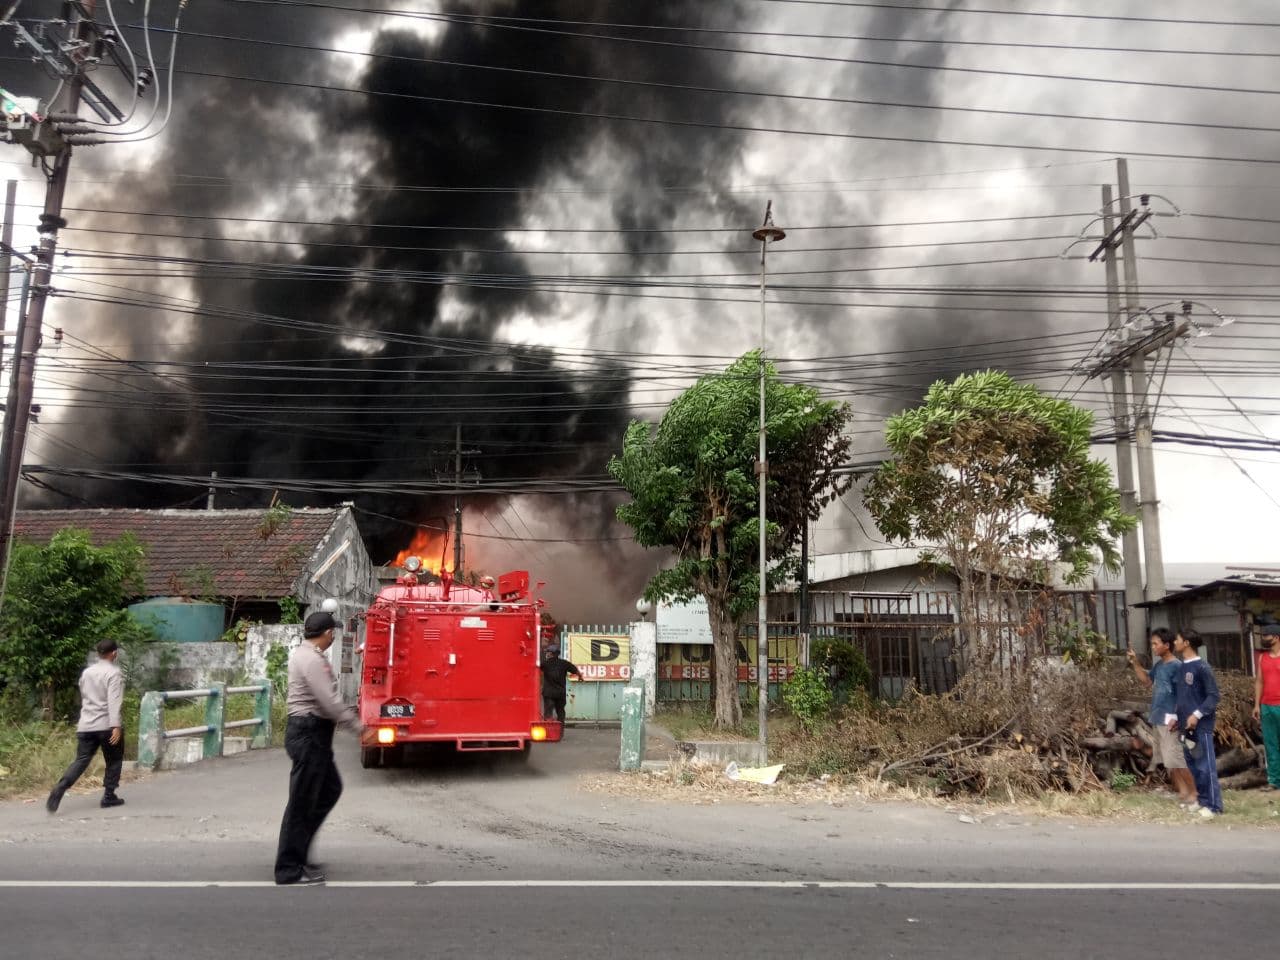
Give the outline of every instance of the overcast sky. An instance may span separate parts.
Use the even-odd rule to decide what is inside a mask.
[[[1100,184],[1116,181],[1114,156],[1128,156],[1134,193],[1151,192],[1156,233],[1138,244],[1141,307],[1191,298],[1237,320],[1174,355],[1161,374],[1157,429],[1240,438],[1276,436],[1280,166],[1280,150],[1280,14],[1270,2],[1048,0],[893,5],[738,0],[731,3],[342,1],[313,7],[202,0],[185,12],[172,119],[155,140],[80,150],[74,162],[59,288],[47,321],[77,337],[41,362],[43,416],[29,460],[123,471],[394,480],[441,469],[454,418],[468,421],[474,442],[501,437],[471,464],[488,478],[595,478],[629,415],[652,417],[691,377],[757,345],[757,251],[748,238],[769,199],[788,236],[770,252],[769,352],[788,377],[813,379],[854,407],[855,461],[877,456],[883,417],[917,401],[931,380],[992,365],[1095,409],[1100,434],[1112,429],[1104,389],[1072,371],[1095,347],[1107,320],[1103,270],[1072,237],[1099,233]],[[637,592],[657,557],[638,557],[620,544],[607,500],[559,495],[486,497],[474,559],[495,565],[527,559],[557,574],[574,617],[604,617]],[[1156,452],[1166,560],[1280,563],[1275,455],[1164,443]],[[255,392],[244,362],[346,364],[334,378],[305,381],[311,397],[264,394],[233,413],[220,390]],[[814,532],[819,553],[878,545],[853,493]],[[89,364],[86,341],[127,360],[175,360],[160,379],[133,371],[127,396]],[[20,239],[29,243],[42,188],[18,147],[5,148],[4,169],[21,180]],[[160,493],[130,480],[95,485],[65,477],[56,485],[94,501],[159,503]],[[507,344],[549,347],[555,358],[534,397]],[[17,93],[51,92],[51,81],[10,60],[0,62],[0,85]],[[378,511],[417,521],[441,506],[404,496],[378,499]],[[172,5],[160,3],[152,35],[156,60],[166,63]],[[135,5],[114,4],[139,56],[143,37]],[[242,378],[224,387],[194,367],[206,360]],[[585,602],[576,584],[605,572],[611,586]],[[283,332],[261,315],[324,325]],[[90,211],[146,211],[221,219],[142,217]],[[271,431],[254,428],[263,410],[280,411]],[[516,371],[492,388],[481,384],[489,370]],[[380,547],[409,534],[383,523]],[[24,1],[20,17],[58,6]],[[360,390],[359,376],[380,377],[379,390]],[[161,266],[104,255],[162,257]],[[199,492],[164,489],[166,504]],[[164,410],[131,402],[148,391]],[[511,545],[524,537],[577,542]]]

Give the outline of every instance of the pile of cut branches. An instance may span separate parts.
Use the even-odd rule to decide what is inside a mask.
[[[1260,746],[1260,727],[1251,715],[1253,679],[1241,673],[1225,672],[1217,677],[1222,696],[1216,715],[1215,740],[1218,773],[1224,789],[1250,789],[1263,786],[1267,781],[1263,766],[1264,752]],[[1128,700],[1115,702],[1102,721],[1099,733],[1081,740],[1081,745],[1092,753],[1094,769],[1102,779],[1107,779],[1116,771],[1131,772],[1144,779],[1156,775],[1151,759],[1154,735],[1147,718],[1147,704],[1141,701]]]
[[[1117,774],[1130,774],[1138,782],[1150,783],[1161,775],[1149,761],[1154,737],[1145,718],[1149,708],[1144,693],[1127,669],[1111,664],[1099,670],[1051,669],[1031,672],[1021,677],[965,677],[952,693],[939,697],[910,692],[895,704],[858,698],[837,712],[827,724],[812,732],[790,730],[778,746],[788,769],[809,775],[842,774],[923,787],[941,795],[965,795],[1009,799],[1038,796],[1050,791],[1080,792],[1104,787]],[[1219,677],[1224,699],[1218,715],[1219,769],[1226,787],[1248,787],[1258,778],[1257,728],[1250,716],[1252,691],[1249,677],[1229,674]]]

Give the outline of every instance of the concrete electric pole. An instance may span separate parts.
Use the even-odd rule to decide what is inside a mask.
[[[768,659],[767,610],[768,602],[767,573],[767,478],[768,474],[766,408],[766,349],[767,343],[766,304],[767,251],[769,243],[784,239],[785,232],[773,224],[770,201],[768,201],[762,226],[753,232],[753,238],[761,242],[759,402],[759,445],[756,469],[758,490],[759,556],[758,560],[759,570],[757,645],[758,726],[762,762],[767,762]]]
[[[1145,564],[1145,600],[1150,602],[1162,599],[1165,594],[1165,582],[1159,521],[1153,446],[1151,400],[1147,382],[1145,352],[1135,351],[1130,361],[1130,374],[1135,400],[1135,444],[1137,460],[1139,504],[1141,514],[1143,551]],[[1140,312],[1138,301],[1138,281],[1134,234],[1136,227],[1150,215],[1150,211],[1133,218],[1127,160],[1120,157],[1117,161],[1118,199],[1123,228],[1121,238],[1123,252],[1126,318],[1132,322]]]
[[[1135,515],[1137,511],[1132,450],[1128,375],[1124,367],[1117,367],[1111,374],[1112,399],[1115,420],[1117,476],[1122,508],[1126,514]],[[1143,601],[1143,583],[1139,536],[1137,529],[1122,534],[1122,541],[1127,633],[1128,643],[1135,650],[1146,654],[1149,640],[1144,611],[1137,606]],[[1122,332],[1119,283],[1116,259],[1109,250],[1104,259],[1106,277],[1109,333],[1116,336]],[[1113,236],[1114,226],[1112,186],[1102,186],[1102,220],[1105,237]]]
[[[1166,593],[1154,461],[1154,414],[1162,388],[1147,373],[1147,356],[1160,354],[1190,336],[1201,336],[1231,321],[1206,304],[1201,304],[1215,319],[1204,323],[1192,316],[1192,309],[1199,301],[1185,300],[1143,308],[1139,302],[1135,232],[1153,216],[1149,194],[1139,195],[1140,207],[1134,208],[1126,160],[1117,159],[1118,197],[1113,199],[1110,185],[1102,187],[1102,213],[1103,237],[1088,258],[1091,262],[1101,258],[1106,266],[1109,337],[1106,349],[1083,364],[1088,379],[1110,374],[1116,425],[1117,475],[1124,510],[1129,513],[1140,512],[1145,588],[1139,593],[1137,545],[1132,533],[1123,539],[1129,645],[1145,653],[1149,639],[1144,621],[1135,604],[1161,600]],[[1130,455],[1130,436],[1137,458],[1137,504],[1133,497],[1133,465]],[[1119,251],[1124,267],[1123,306],[1115,262]],[[1113,224],[1112,203],[1118,204],[1119,222]],[[1172,311],[1158,312],[1175,304],[1180,307],[1180,316]]]
[[[32,292],[30,305],[20,324],[10,376],[17,382],[14,401],[6,410],[6,421],[11,425],[5,430],[0,453],[0,567],[7,568],[19,480],[33,398],[35,358],[40,346],[45,308],[48,300],[59,231],[65,224],[62,213],[72,146],[55,135],[36,144],[42,153],[51,142],[57,152],[47,157],[50,167],[43,211],[40,217],[39,242],[32,277]],[[78,116],[85,82],[85,61],[83,56],[70,56],[66,68],[69,75],[60,100],[51,106],[51,115]],[[96,0],[67,4],[69,33],[77,50],[84,50],[91,38]]]

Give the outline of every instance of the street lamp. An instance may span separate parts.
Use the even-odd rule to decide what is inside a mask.
[[[757,640],[758,726],[762,762],[767,762],[768,654],[767,621],[767,531],[766,494],[768,468],[766,430],[766,265],[768,244],[785,238],[785,232],[772,223],[771,200],[767,203],[763,225],[752,233],[753,238],[761,243],[759,394],[759,448],[756,469],[759,505],[759,574]]]

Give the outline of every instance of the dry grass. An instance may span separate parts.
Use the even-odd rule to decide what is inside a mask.
[[[1146,694],[1125,668],[1107,667],[1094,671],[1049,671],[1013,684],[1002,678],[966,678],[952,695],[936,697],[912,693],[894,704],[863,699],[841,709],[812,734],[788,716],[770,721],[771,758],[788,766],[773,787],[730,781],[720,767],[676,758],[667,772],[597,778],[587,788],[646,799],[699,803],[739,802],[768,803],[907,801],[994,811],[1178,823],[1187,819],[1168,795],[1152,789],[1150,778],[1129,791],[1114,791],[1099,781],[1077,739],[1098,732],[1100,719],[1119,702],[1145,700]],[[1241,744],[1250,728],[1252,681],[1243,675],[1224,674],[1219,680],[1224,694],[1218,722],[1223,746]],[[1280,825],[1280,795],[1251,791],[1228,791],[1228,812],[1215,823]],[[693,732],[686,722],[676,736],[682,740]],[[659,721],[670,726],[670,713]]]
[[[966,677],[950,696],[927,696],[912,692],[895,704],[861,699],[838,711],[826,725],[810,735],[796,724],[782,729],[776,739],[776,754],[794,775],[840,774],[863,779],[886,779],[921,790],[950,795],[968,795],[1009,801],[1038,796],[1047,789],[1079,790],[1098,786],[1074,741],[1097,728],[1098,718],[1114,700],[1136,696],[1130,679],[1114,670],[1053,675],[1040,680]]]
[[[0,800],[44,796],[75,757],[77,742],[74,724],[33,723],[0,725]],[[104,765],[100,752],[74,788],[77,792],[101,789]],[[126,773],[123,779],[129,780],[132,774]]]
[[[691,705],[685,708],[675,707],[658,711],[654,718],[653,722],[667,731],[678,741],[699,740],[731,740],[746,739],[751,740],[756,738],[758,727],[755,721],[745,716],[742,726],[736,730],[722,730],[714,726],[714,712],[696,705]]]
[[[29,722],[0,723],[0,799],[26,798],[45,795],[74,758],[77,744],[74,723]],[[179,701],[166,706],[165,723],[169,730],[197,726],[205,722],[205,701]],[[100,752],[75,788],[76,792],[101,789],[104,766]],[[247,719],[253,716],[253,697],[236,696],[228,699],[225,721]],[[126,735],[125,760],[136,759],[137,746],[137,708],[125,712]],[[282,745],[286,716],[282,698],[273,700],[273,746]],[[126,772],[124,779],[129,780],[133,775]]]
[[[1074,794],[1052,791],[1025,796],[959,800],[939,795],[927,782],[894,783],[869,777],[841,775],[815,779],[785,777],[772,786],[729,780],[720,766],[675,758],[668,769],[660,772],[617,774],[589,778],[582,784],[587,791],[654,803],[677,803],[683,806],[730,804],[769,805],[824,805],[837,808],[854,805],[912,803],[982,820],[994,815],[1187,825],[1216,829],[1247,826],[1280,829],[1280,795],[1253,791],[1226,791],[1226,813],[1207,824],[1180,811],[1171,793],[1161,790],[1136,789],[1123,792],[1100,789]]]

